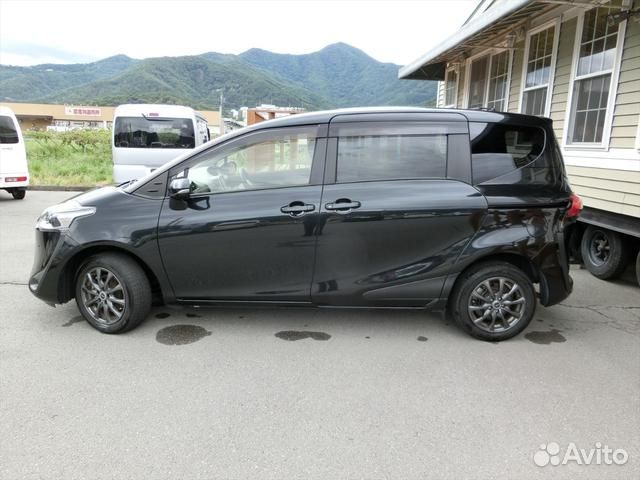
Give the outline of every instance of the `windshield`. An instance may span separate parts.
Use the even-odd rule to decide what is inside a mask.
[[[5,116],[0,116],[0,144],[16,144],[19,140],[16,128],[14,123],[11,117]]]
[[[119,117],[115,119],[114,134],[114,146],[121,148],[160,148],[183,149],[193,149],[195,145],[194,128],[193,121],[187,118],[144,117]]]

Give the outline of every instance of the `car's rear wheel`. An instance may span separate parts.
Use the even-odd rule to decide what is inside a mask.
[[[583,261],[585,266],[590,273],[598,278],[605,280],[615,278],[619,276],[629,264],[630,248],[624,237],[620,233],[593,226],[588,226],[583,235],[581,247]]]
[[[150,311],[152,297],[149,282],[142,268],[132,258],[116,253],[106,253],[90,257],[79,270],[76,278],[75,289],[76,302],[83,317],[95,328],[104,333],[120,333],[134,328],[142,322]]]
[[[535,312],[536,300],[533,284],[527,275],[516,267],[506,262],[495,261],[483,263],[471,268],[458,279],[450,300],[450,312],[458,326],[476,338],[488,341],[499,341],[509,339],[524,330],[530,322]]]
[[[11,193],[14,199],[19,200],[24,199],[26,195],[26,190],[24,189],[16,188],[11,190]]]

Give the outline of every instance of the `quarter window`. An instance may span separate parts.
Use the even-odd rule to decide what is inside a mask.
[[[535,127],[518,126],[489,123],[483,123],[469,122],[471,145],[473,181],[475,185],[488,181],[523,167],[537,159],[544,150],[545,140],[545,135],[542,129]]]
[[[187,177],[191,182],[191,188],[194,193],[218,193],[305,185],[309,183],[312,162],[317,139],[310,133],[299,132],[290,134],[280,134],[272,138],[232,147],[223,147],[212,150],[183,171],[178,173],[178,177]]]
[[[446,177],[447,135],[404,136],[394,135],[392,136],[362,136],[340,137],[338,143],[337,182],[351,182],[373,180],[382,180],[424,178],[442,178]]]
[[[607,16],[613,11],[609,8],[598,7],[585,12],[575,79],[574,83],[569,134],[569,143],[575,144],[584,143],[601,143],[603,139],[605,123],[609,106],[609,97],[615,61],[618,38],[619,26],[610,25],[607,20]]]
[[[553,69],[552,62],[556,31],[555,25],[529,36],[528,53],[525,74],[525,83],[523,95],[523,99],[522,112],[528,114],[542,116],[547,114],[547,101],[549,93],[549,86]]]

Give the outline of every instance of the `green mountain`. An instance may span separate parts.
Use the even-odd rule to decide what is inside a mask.
[[[435,97],[436,82],[401,81],[397,79],[397,65],[379,62],[359,50],[344,44],[334,44],[314,53],[305,55],[286,55],[253,49],[238,55],[223,54],[212,52],[196,56],[166,57],[137,60],[121,55],[88,64],[55,65],[50,64],[27,67],[0,66],[0,100],[32,102],[116,105],[124,103],[176,103],[189,105],[201,109],[216,109],[219,104],[219,88],[224,89],[225,107],[252,106],[265,103],[287,106],[303,107],[309,110],[362,105],[425,105]]]
[[[301,55],[278,54],[258,49],[252,49],[238,56],[245,61],[291,83],[308,88],[331,100],[336,107],[384,105],[424,105],[435,98],[436,84],[431,82],[402,80],[397,79],[398,65],[378,62],[359,49],[343,43],[336,43],[328,46],[317,52]]]

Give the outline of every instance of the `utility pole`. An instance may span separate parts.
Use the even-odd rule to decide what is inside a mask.
[[[224,135],[225,131],[225,128],[223,116],[223,100],[224,102],[223,89],[221,88],[215,91],[220,93],[219,108],[219,127],[220,135]]]

